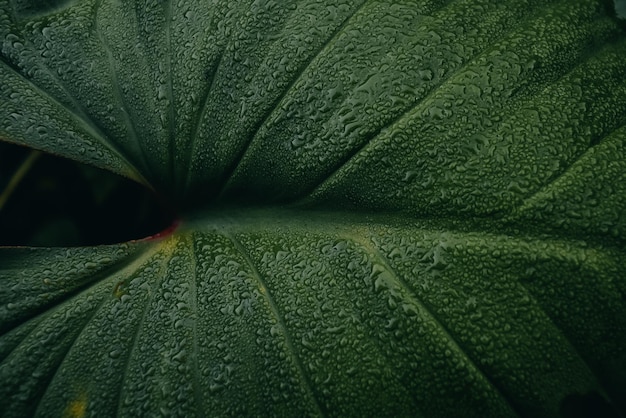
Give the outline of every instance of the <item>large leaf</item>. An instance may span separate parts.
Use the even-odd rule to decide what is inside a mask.
[[[61,250],[35,249],[5,250],[1,255],[3,289],[3,329],[2,398],[6,400],[6,415],[23,416],[33,412],[56,417],[72,409],[86,409],[97,416],[171,414],[243,415],[468,416],[555,416],[567,395],[597,391],[618,401],[625,388],[626,345],[623,271],[626,259],[620,250],[572,241],[459,230],[451,226],[375,217],[353,219],[336,215],[284,213],[272,211],[192,222],[163,241],[100,248]]]
[[[586,412],[626,413],[626,83],[626,38],[601,1],[310,1],[62,1],[51,3],[0,0],[0,137],[110,169],[150,186],[180,208],[181,226],[170,236],[112,246],[66,249],[5,248],[0,251],[1,409],[6,416],[162,415],[543,416]]]

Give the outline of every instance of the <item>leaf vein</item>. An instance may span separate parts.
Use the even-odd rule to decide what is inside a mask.
[[[439,89],[454,80],[462,71],[466,69],[479,58],[494,50],[497,46],[499,42],[518,29],[519,26],[509,26],[505,32],[497,39],[494,40],[482,50],[473,55],[468,57],[466,62],[451,72],[428,92],[423,98],[407,108],[365,137],[363,141],[344,156],[327,175],[322,178],[320,182],[310,188],[310,192],[303,193],[303,197],[300,201],[305,201],[308,197],[313,195],[331,181],[335,177],[363,152],[366,148],[375,142],[385,131],[394,128],[392,127],[407,118],[421,106],[438,93]]]
[[[596,139],[592,140],[588,147],[578,155],[560,172],[556,174],[544,184],[539,187],[533,192],[522,200],[515,210],[520,210],[537,198],[541,193],[547,190],[558,182],[562,178],[570,172],[578,162],[582,161],[588,153],[596,147],[603,143],[605,139],[626,126],[626,120],[610,131],[603,134]]]
[[[453,349],[459,353],[469,362],[470,366],[482,374],[487,382],[516,415],[523,416],[510,401],[505,395],[503,391],[466,351],[462,347],[460,343],[451,332],[443,323],[435,313],[433,308],[424,301],[419,298],[417,294],[409,284],[393,270],[388,260],[375,245],[363,238],[350,237],[354,240],[366,248],[368,252],[376,258],[390,275],[398,286],[405,290],[409,299],[423,312],[442,333],[445,339],[449,341]]]
[[[46,314],[52,309],[64,302],[77,297],[90,289],[95,284],[109,278],[115,272],[120,271],[145,254],[146,249],[140,249],[136,252],[132,253],[121,259],[105,267],[94,274],[91,279],[64,294],[63,293],[48,303],[40,306],[35,309],[30,309],[28,315],[12,323],[3,323],[0,329],[0,334],[4,334],[11,329],[14,329],[31,320]]]
[[[118,76],[115,65],[115,60],[110,46],[103,34],[99,29],[97,15],[103,0],[98,0],[94,21],[95,31],[107,57],[108,68],[115,98],[122,107],[122,112],[127,129],[131,139],[130,144],[135,145],[138,156],[142,164],[142,168],[149,174],[151,174],[150,166],[147,162],[146,152],[144,148],[143,143],[139,138],[135,124],[129,112],[130,108],[122,93]]]
[[[328,416],[322,405],[315,394],[312,384],[308,375],[306,374],[301,360],[297,354],[290,335],[279,309],[271,294],[266,282],[256,267],[243,244],[233,235],[223,230],[221,233],[230,240],[249,266],[253,277],[264,290],[263,295],[264,295],[271,311],[284,338],[286,348],[300,376],[306,392],[308,394],[316,408],[318,416]]]
[[[168,257],[165,257],[161,264],[161,275],[157,279],[153,286],[148,289],[148,296],[141,314],[141,317],[137,323],[131,340],[126,358],[124,360],[123,373],[119,382],[119,392],[117,402],[117,411],[116,416],[124,416],[122,406],[123,408],[123,397],[124,387],[129,375],[129,366],[134,353],[137,349],[140,334],[141,334],[143,325],[147,319],[149,308],[157,293],[154,289],[157,289],[161,282],[165,279],[167,271],[166,265],[168,261]]]
[[[210,95],[214,88],[217,75],[223,60],[224,53],[222,50],[216,58],[211,70],[211,76],[206,89],[199,100],[200,106],[196,114],[196,122],[193,126],[190,136],[190,142],[188,146],[186,158],[184,159],[187,165],[187,169],[185,183],[185,193],[188,192],[192,179],[192,160],[194,155],[200,129],[208,107]]]
[[[68,356],[74,346],[89,324],[100,310],[106,301],[105,292],[102,292],[102,299],[88,316],[75,335],[68,347],[64,349],[52,373],[48,375],[49,377],[46,384],[40,383],[45,389],[39,396],[37,400],[33,400],[33,405],[36,405],[34,416],[41,416],[42,414],[40,410],[43,400],[50,389],[53,385],[54,380],[61,370],[61,366]]]
[[[217,196],[222,195],[227,188],[228,182],[232,176],[237,170],[251,146],[256,136],[261,128],[266,122],[274,110],[294,87],[301,77],[315,60],[344,30],[350,22],[360,11],[364,9],[369,0],[364,0],[352,13],[348,15],[340,25],[332,32],[328,38],[301,66],[284,89],[282,93],[275,99],[272,105],[263,117],[256,123],[243,147],[239,152],[228,169],[224,172],[221,188]]]
[[[201,388],[200,361],[200,357],[198,339],[198,322],[200,316],[198,310],[198,291],[197,287],[198,273],[197,265],[198,263],[198,256],[192,238],[189,238],[189,245],[191,258],[192,271],[193,273],[190,277],[190,284],[189,301],[192,311],[195,316],[193,323],[192,334],[193,332],[192,349],[193,357],[195,360],[195,367],[193,367],[193,389],[196,407],[196,416],[200,417],[204,417],[205,413],[203,405],[203,398]]]
[[[113,141],[109,140],[108,138],[98,125],[84,112],[82,107],[67,90],[62,82],[56,83],[63,89],[73,106],[68,106],[48,92],[47,90],[37,84],[32,80],[25,77],[4,55],[0,54],[0,62],[4,67],[17,76],[24,82],[31,86],[36,93],[67,113],[74,122],[89,135],[113,154],[140,179],[145,182],[144,177],[138,169],[120,150]],[[45,67],[39,67],[56,80],[59,81],[49,69]]]
[[[167,42],[167,55],[168,77],[168,94],[170,98],[168,103],[170,120],[168,125],[169,135],[169,157],[170,171],[174,184],[176,184],[177,171],[175,169],[176,141],[176,118],[173,73],[173,69],[172,58],[174,54],[172,47],[173,3],[172,0],[167,1],[166,15],[165,19]]]

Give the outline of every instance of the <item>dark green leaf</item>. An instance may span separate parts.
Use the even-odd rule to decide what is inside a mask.
[[[509,416],[552,417],[595,409],[609,416],[626,412],[626,38],[609,4],[601,0],[525,1],[467,0],[200,1],[160,2],[97,0],[63,3],[63,7],[22,14],[20,4],[0,0],[0,137],[116,171],[151,187],[180,210],[181,226],[169,236],[111,246],[65,249],[8,248],[0,250],[0,406],[6,416],[191,416]]]

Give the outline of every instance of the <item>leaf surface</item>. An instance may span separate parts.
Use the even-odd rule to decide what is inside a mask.
[[[182,225],[172,235],[116,245],[80,248],[2,248],[0,256],[0,407],[6,416],[192,416],[558,416],[593,398],[612,414],[626,413],[626,251],[626,36],[601,1],[442,1],[197,1],[167,2],[96,0],[48,3],[0,0],[0,138],[110,169],[151,187],[181,210]]]
[[[15,249],[2,252],[1,282],[14,284],[4,289],[2,352],[3,397],[9,417],[34,413],[57,415],[82,402],[90,414],[136,416],[161,411],[182,417],[212,411],[223,415],[386,415],[448,416],[464,411],[473,416],[556,416],[561,401],[569,394],[596,391],[615,399],[626,386],[622,372],[625,362],[623,252],[615,248],[588,246],[585,242],[478,232],[390,218],[351,219],[351,215],[310,214],[303,220],[299,214],[261,211],[191,222],[173,235],[157,241],[87,249]]]

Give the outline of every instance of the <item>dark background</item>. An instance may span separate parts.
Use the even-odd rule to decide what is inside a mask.
[[[62,158],[42,153],[34,162],[0,211],[0,246],[15,245],[42,246],[72,246],[106,244],[143,238],[161,231],[171,224],[174,217],[165,210],[151,191],[133,181],[111,173]],[[0,197],[10,180],[32,151],[26,147],[0,142]]]

